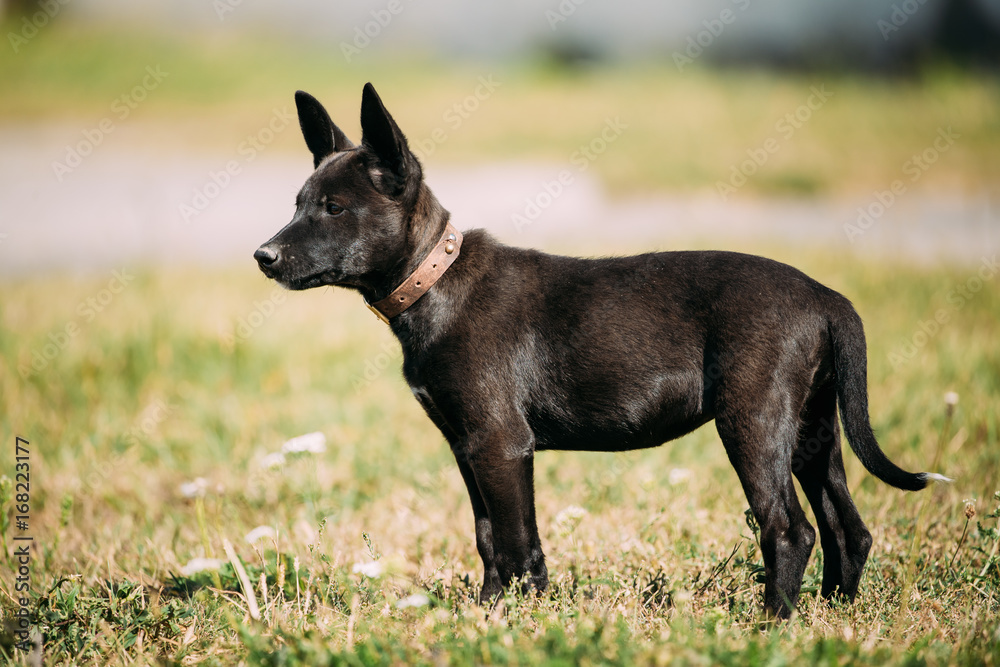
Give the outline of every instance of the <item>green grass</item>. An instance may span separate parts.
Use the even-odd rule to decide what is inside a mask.
[[[996,552],[1000,481],[1000,355],[995,330],[1000,304],[995,278],[953,313],[951,318],[910,360],[894,366],[890,358],[976,269],[912,267],[777,249],[768,254],[789,260],[852,298],[868,325],[872,416],[885,452],[908,469],[928,469],[936,458],[956,483],[906,495],[869,477],[852,454],[845,454],[850,487],[876,541],[855,606],[830,606],[814,596],[821,579],[821,554],[810,562],[798,617],[774,629],[760,628],[760,558],[739,485],[711,426],[661,448],[626,454],[541,453],[535,462],[539,524],[552,578],[552,590],[540,598],[508,597],[493,614],[472,601],[482,574],[474,543],[472,512],[447,445],[419,409],[400,377],[398,346],[354,294],[336,290],[286,294],[271,317],[259,317],[275,288],[246,267],[236,271],[175,270],[140,273],[90,322],[77,307],[106,287],[109,276],[40,278],[7,283],[0,306],[0,430],[6,446],[2,470],[13,478],[15,435],[31,441],[30,606],[45,634],[45,665],[190,664],[557,664],[998,664],[1000,569]],[[9,657],[16,571],[12,488],[2,481],[1,606],[8,631],[0,646]],[[260,460],[290,438],[313,430],[328,436],[327,452],[290,458],[280,470],[263,469]],[[80,329],[41,371],[22,377],[19,370],[73,321]],[[223,546],[230,541],[248,576],[262,620],[250,620],[245,592]],[[221,569],[183,576],[180,569],[195,556],[222,559]],[[243,536],[259,524],[273,527],[279,537],[250,546]],[[377,555],[384,575],[371,579],[351,569]],[[187,499],[179,487],[201,477],[205,495]],[[428,596],[427,605],[402,609],[396,602],[416,592]],[[942,396],[948,390],[961,396],[950,419]],[[571,504],[585,509],[582,515],[563,512]]]
[[[5,282],[0,305],[0,433],[8,447],[0,481],[0,652],[12,658],[17,583],[15,436],[31,441],[29,606],[45,636],[45,664],[470,664],[998,664],[1000,461],[1000,348],[996,345],[997,279],[960,303],[948,297],[977,267],[923,267],[771,247],[765,253],[793,263],[851,298],[867,323],[873,424],[888,455],[908,469],[939,468],[957,482],[908,495],[877,482],[847,453],[848,480],[876,541],[856,606],[831,606],[816,598],[823,558],[818,552],[808,568],[798,617],[774,629],[760,627],[760,556],[738,481],[711,426],[661,448],[626,454],[541,453],[536,462],[538,516],[553,586],[541,599],[511,596],[493,613],[472,602],[482,574],[467,495],[450,453],[401,380],[399,346],[353,294],[334,290],[284,295],[248,267],[230,271],[170,270],[141,271],[92,318],[85,304],[101,295],[111,276],[37,278]],[[1000,83],[940,67],[913,79],[886,80],[838,73],[784,76],[748,71],[675,70],[669,62],[567,69],[527,59],[518,63],[446,63],[406,54],[361,55],[348,66],[336,45],[293,44],[260,37],[156,34],[55,24],[0,63],[0,122],[13,131],[32,123],[88,128],[110,114],[113,100],[139,83],[148,64],[171,73],[107,140],[141,142],[141,151],[231,150],[303,87],[321,98],[339,123],[356,139],[361,84],[372,79],[413,144],[430,136],[449,107],[474,91],[479,77],[492,74],[502,85],[427,158],[428,165],[505,160],[566,162],[616,115],[629,126],[592,167],[616,193],[707,190],[776,132],[775,122],[805,102],[814,84],[835,93],[751,178],[740,194],[867,196],[900,177],[910,156],[931,146],[938,129],[950,126],[961,135],[914,187],[947,192],[982,191],[1000,180]],[[277,470],[262,464],[287,438],[316,430],[327,435],[326,453],[291,457]],[[219,569],[183,575],[184,565],[196,557],[220,559]],[[296,132],[276,138],[275,149],[304,153]],[[243,536],[263,524],[278,535],[250,546]],[[385,573],[372,579],[352,569],[377,557]],[[950,319],[929,335],[921,332],[942,308]],[[397,603],[417,592],[428,604],[403,609]],[[187,497],[180,488],[200,478],[201,496]],[[951,390],[961,397],[951,415],[942,397]],[[248,615],[250,598],[260,607],[260,621]]]
[[[777,149],[740,190],[741,194],[868,196],[902,178],[910,188],[981,191],[1000,181],[1000,81],[935,65],[916,78],[888,79],[836,72],[784,75],[744,70],[716,71],[694,66],[679,73],[670,60],[568,69],[536,57],[508,63],[433,60],[419,55],[364,52],[347,64],[337,43],[296,43],[255,35],[198,33],[183,36],[128,29],[94,29],[68,23],[49,26],[14,55],[0,59],[0,122],[15,123],[47,121],[89,129],[111,114],[112,102],[141,82],[147,65],[159,66],[170,75],[119,126],[141,128],[132,134],[117,128],[112,140],[141,142],[141,147],[214,147],[228,151],[266,124],[276,106],[292,108],[292,92],[299,87],[318,95],[347,132],[357,139],[360,92],[364,81],[373,81],[412,144],[430,138],[437,127],[448,137],[426,161],[431,165],[501,159],[569,164],[575,151],[596,139],[609,118],[618,118],[628,127],[592,166],[614,193],[673,190],[714,192],[749,155],[774,139]],[[960,136],[914,183],[904,164],[931,147],[940,129],[950,127]],[[443,117],[451,107],[476,91],[479,77],[492,75],[501,85],[456,127]],[[791,136],[777,124],[808,102],[814,85],[832,93]],[[277,137],[276,149],[303,152],[299,136],[292,131]]]

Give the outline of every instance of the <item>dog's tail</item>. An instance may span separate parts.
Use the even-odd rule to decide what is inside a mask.
[[[916,491],[925,488],[930,481],[949,482],[953,480],[936,473],[911,473],[900,468],[890,460],[880,448],[870,423],[868,407],[866,343],[862,321],[857,313],[847,300],[843,298],[843,306],[829,320],[829,330],[832,342],[838,401],[847,439],[852,449],[869,472],[888,484],[904,490]]]

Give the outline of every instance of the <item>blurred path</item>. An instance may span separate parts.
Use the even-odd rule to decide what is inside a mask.
[[[252,266],[252,252],[291,218],[295,193],[311,170],[310,157],[262,151],[249,161],[246,154],[198,154],[188,146],[151,149],[117,136],[96,148],[58,181],[52,163],[65,157],[67,136],[79,139],[79,129],[54,127],[8,128],[0,131],[0,276],[112,268],[142,264],[243,263]],[[858,206],[879,212],[876,197],[849,201],[732,198],[727,204],[711,193],[694,196],[660,196],[610,201],[594,177],[569,165],[498,164],[463,168],[434,166],[426,166],[430,185],[459,228],[486,227],[506,243],[550,249],[582,248],[605,254],[644,247],[666,249],[696,246],[732,249],[770,243],[828,245],[839,253],[899,256],[918,260],[975,263],[985,254],[1000,251],[1000,192],[971,198],[905,194],[862,227],[858,222]],[[844,224],[854,224],[859,232],[850,242]]]

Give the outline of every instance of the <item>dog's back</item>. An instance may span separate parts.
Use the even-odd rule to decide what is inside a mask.
[[[412,317],[420,318],[423,310],[434,313],[441,330],[425,338],[431,344],[411,346],[404,368],[412,384],[421,384],[429,372],[440,378],[435,391],[504,396],[500,412],[516,407],[530,425],[537,449],[619,450],[655,446],[692,430],[716,416],[719,384],[728,374],[739,374],[757,384],[756,396],[766,394],[771,383],[798,378],[807,383],[833,370],[827,320],[833,306],[850,308],[845,299],[790,266],[752,255],[711,251],[664,252],[608,259],[580,259],[504,246],[479,230],[467,233],[464,252],[434,298],[414,307]]]
[[[574,259],[501,245],[479,230],[461,237],[423,180],[423,171],[401,132],[369,83],[362,97],[362,144],[355,147],[314,98],[300,91],[295,97],[302,129],[316,169],[300,191],[294,219],[254,254],[262,271],[295,290],[333,283],[357,289],[389,325],[403,347],[405,376],[415,395],[449,443],[468,490],[476,522],[476,543],[484,564],[483,602],[494,598],[516,577],[540,590],[549,584],[534,513],[533,454],[538,449],[619,450],[655,446],[713,420],[761,529],[760,544],[765,567],[765,609],[786,618],[794,607],[817,532],[805,518],[791,477],[794,473],[816,514],[825,553],[822,593],[854,599],[872,539],[851,499],[842,462],[837,414],[839,405],[850,444],[868,470],[898,488],[921,489],[937,475],[901,471],[880,450],[868,419],[866,342],[861,320],[848,300],[789,266],[755,256],[725,252],[670,252],[611,259]]]

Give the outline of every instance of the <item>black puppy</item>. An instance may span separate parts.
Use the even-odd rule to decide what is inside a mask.
[[[867,404],[866,345],[862,322],[848,300],[793,268],[761,257],[729,252],[670,252],[609,259],[576,259],[502,245],[480,229],[462,237],[423,180],[422,168],[371,84],[364,87],[361,109],[362,144],[354,147],[314,97],[296,92],[299,121],[316,169],[299,192],[294,219],[254,254],[262,272],[292,290],[335,284],[357,290],[388,323],[403,348],[403,373],[415,396],[451,446],[470,495],[485,574],[480,601],[489,601],[516,577],[542,591],[548,586],[547,571],[536,525],[533,492],[533,456],[536,449],[618,451],[657,446],[713,420],[760,527],[765,573],[764,609],[782,618],[791,615],[816,535],[798,502],[791,475],[798,479],[816,514],[824,556],[823,594],[855,597],[872,540],[848,493],[839,441],[838,404],[849,444],[870,473],[896,488],[918,491],[939,474],[903,472],[881,452],[870,425]]]

